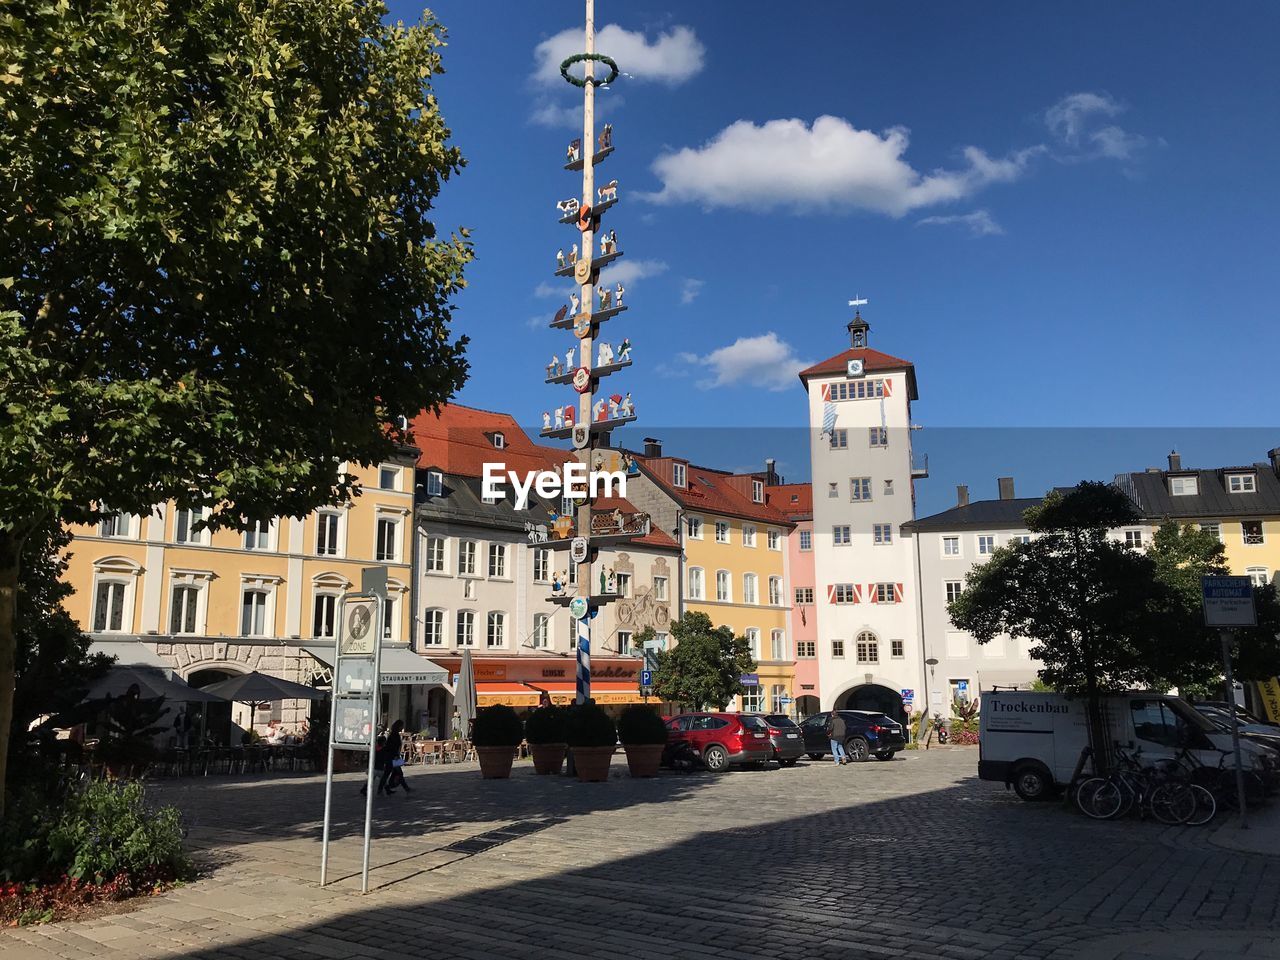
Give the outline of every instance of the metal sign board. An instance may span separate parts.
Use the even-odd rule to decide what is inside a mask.
[[[902,688],[900,691],[900,695],[904,701],[913,700],[914,698],[914,690],[909,688]]]
[[[588,424],[574,424],[571,440],[572,444],[575,449],[585,449],[590,444],[590,432]]]
[[[586,561],[588,552],[588,540],[584,537],[574,537],[571,542],[571,558],[574,563],[580,564]]]
[[[759,675],[755,673],[750,674],[741,674],[739,678],[740,683],[745,686],[759,686]]]
[[[1256,626],[1256,614],[1253,601],[1253,585],[1249,577],[1227,576],[1207,576],[1202,578],[1202,593],[1205,625],[1212,627]]]
[[[376,566],[374,567],[366,567],[361,569],[361,593],[371,595],[385,600],[387,595],[388,572],[386,566]]]
[[[370,656],[374,654],[379,632],[376,628],[380,603],[376,597],[368,597],[348,597],[343,607],[341,637],[338,648],[340,657],[359,657]]]
[[[652,681],[653,671],[646,669],[640,671],[640,686],[644,687],[648,687],[652,686]]]

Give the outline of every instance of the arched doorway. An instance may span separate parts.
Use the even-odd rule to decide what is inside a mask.
[[[820,701],[818,697],[811,695],[802,695],[796,699],[796,711],[799,718],[804,718],[820,712]]]
[[[249,709],[246,705],[229,702],[212,702],[203,704],[203,731],[196,731],[202,739],[207,737],[220,745],[238,744],[242,735],[250,723]],[[201,688],[240,675],[242,671],[223,669],[216,667],[206,667],[191,671],[186,678],[189,685],[195,688]]]
[[[835,704],[836,709],[851,710],[862,710],[879,712],[905,725],[907,721],[907,715],[900,692],[878,684],[863,684],[847,691],[838,696]]]

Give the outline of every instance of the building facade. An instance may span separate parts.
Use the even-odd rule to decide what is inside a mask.
[[[795,663],[794,697],[793,712],[801,718],[821,711],[817,649],[818,641],[816,602],[821,593],[816,577],[813,543],[812,485],[808,484],[780,484],[769,488],[771,499],[795,526],[788,537],[788,567],[787,588],[791,605],[788,616],[788,631],[792,641]]]

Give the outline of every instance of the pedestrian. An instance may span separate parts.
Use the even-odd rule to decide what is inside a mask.
[[[544,690],[540,693],[539,703],[539,707],[542,708],[554,706],[551,696],[548,691]]]
[[[838,711],[832,711],[827,720],[826,727],[826,734],[830,741],[831,751],[834,763],[843,764],[849,762],[843,743],[846,732],[846,723]]]
[[[378,793],[392,794],[397,786],[402,786],[407,793],[411,792],[403,773],[402,738],[401,734],[404,727],[403,721],[397,719],[387,736],[382,777],[378,789]]]
[[[387,764],[387,755],[386,746],[388,737],[384,734],[379,734],[375,741],[374,756],[374,771],[384,771]],[[385,777],[380,781],[376,793],[381,794],[384,788]],[[367,796],[367,781],[360,789],[360,796]]]

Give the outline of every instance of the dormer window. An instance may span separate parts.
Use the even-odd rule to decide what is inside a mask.
[[[678,487],[684,488],[687,482],[686,467],[683,463],[672,463],[672,484]]]
[[[1232,493],[1252,493],[1256,492],[1256,476],[1251,473],[1228,474],[1227,479],[1228,490]]]
[[[764,485],[763,481],[757,480],[753,480],[752,491],[752,498],[754,503],[764,503]]]
[[[443,495],[442,473],[438,471],[428,471],[427,476],[426,491],[428,496],[438,497]]]
[[[1192,496],[1198,494],[1198,481],[1196,477],[1169,477],[1169,484],[1170,494],[1173,496]]]
[[[505,436],[500,432],[495,432],[491,438],[492,444],[495,449],[505,449]]]

